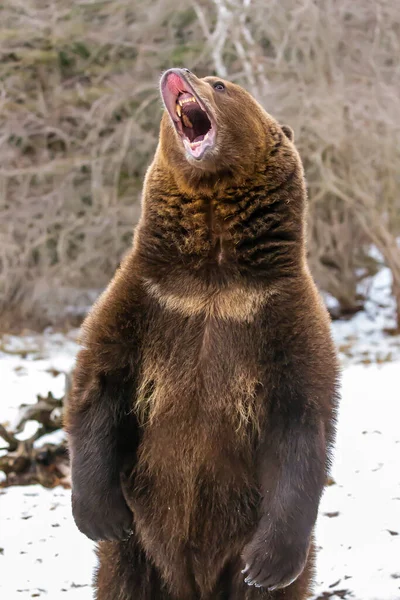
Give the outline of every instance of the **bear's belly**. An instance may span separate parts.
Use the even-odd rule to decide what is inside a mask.
[[[204,573],[220,572],[227,559],[233,556],[239,556],[255,525],[259,496],[255,480],[251,449],[247,442],[237,438],[237,433],[218,426],[205,428],[199,421],[185,431],[180,427],[174,429],[172,421],[165,419],[162,423],[149,427],[145,432],[139,451],[139,460],[130,491],[130,503],[134,513],[137,531],[146,552],[164,573],[179,572],[183,569],[193,572],[195,577]]]
[[[206,427],[199,416],[183,428],[183,418],[178,425],[173,417],[166,417],[148,427],[145,431],[138,452],[138,461],[132,489],[132,500],[143,524],[154,528],[155,534],[170,540],[175,538],[195,544],[208,543],[211,534],[219,532],[217,538],[226,530],[232,534],[237,520],[251,521],[256,486],[255,480],[252,436],[241,435],[226,423],[219,423],[211,418]],[[207,533],[207,525],[211,525],[211,530]],[[155,524],[158,520],[160,528]]]
[[[189,320],[160,322],[151,333],[151,341],[143,358],[142,375],[136,405],[143,433],[138,453],[138,461],[128,492],[139,534],[146,551],[160,567],[167,561],[170,569],[176,559],[183,561],[189,550],[198,565],[202,562],[205,569],[223,559],[225,552],[240,552],[254,525],[258,498],[254,454],[264,408],[264,388],[260,385],[257,361],[257,334],[249,325],[197,317]]]

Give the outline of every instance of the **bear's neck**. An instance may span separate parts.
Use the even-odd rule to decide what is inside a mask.
[[[143,272],[154,278],[179,269],[179,273],[197,274],[204,279],[220,281],[237,280],[242,277],[274,279],[297,272],[304,260],[304,226],[305,188],[301,166],[294,162],[286,171],[265,165],[250,177],[234,183],[218,186],[218,181],[213,187],[206,190],[183,190],[169,173],[155,167],[148,175],[145,187],[143,210],[136,236],[135,247]]]

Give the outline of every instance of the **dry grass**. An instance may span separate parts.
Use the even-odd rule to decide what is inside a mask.
[[[7,0],[0,8],[0,313],[3,328],[27,322],[41,326],[63,320],[67,305],[82,306],[91,301],[86,291],[103,288],[130,242],[133,222],[137,219],[142,176],[155,147],[161,106],[156,85],[161,71],[170,66],[187,66],[200,75],[215,72],[244,84],[272,114],[293,127],[309,181],[310,261],[320,286],[338,297],[344,310],[352,310],[359,302],[357,282],[377,268],[367,249],[374,243],[392,271],[400,306],[400,254],[396,239],[400,234],[400,111],[398,101],[400,89],[400,4],[389,0],[252,0],[195,0],[185,4],[170,0],[89,0]]]

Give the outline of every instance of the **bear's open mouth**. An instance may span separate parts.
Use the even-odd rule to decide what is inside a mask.
[[[166,72],[161,81],[161,90],[164,102],[167,109],[178,133],[181,137],[186,151],[193,157],[198,160],[202,158],[206,150],[214,146],[215,138],[215,126],[211,116],[194,90],[181,73],[174,69]]]

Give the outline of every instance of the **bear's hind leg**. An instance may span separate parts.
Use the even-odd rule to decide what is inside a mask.
[[[95,578],[96,600],[172,600],[172,597],[164,586],[160,576],[156,569],[149,561],[133,536],[129,540],[121,542],[100,542],[98,548],[99,566]]]

